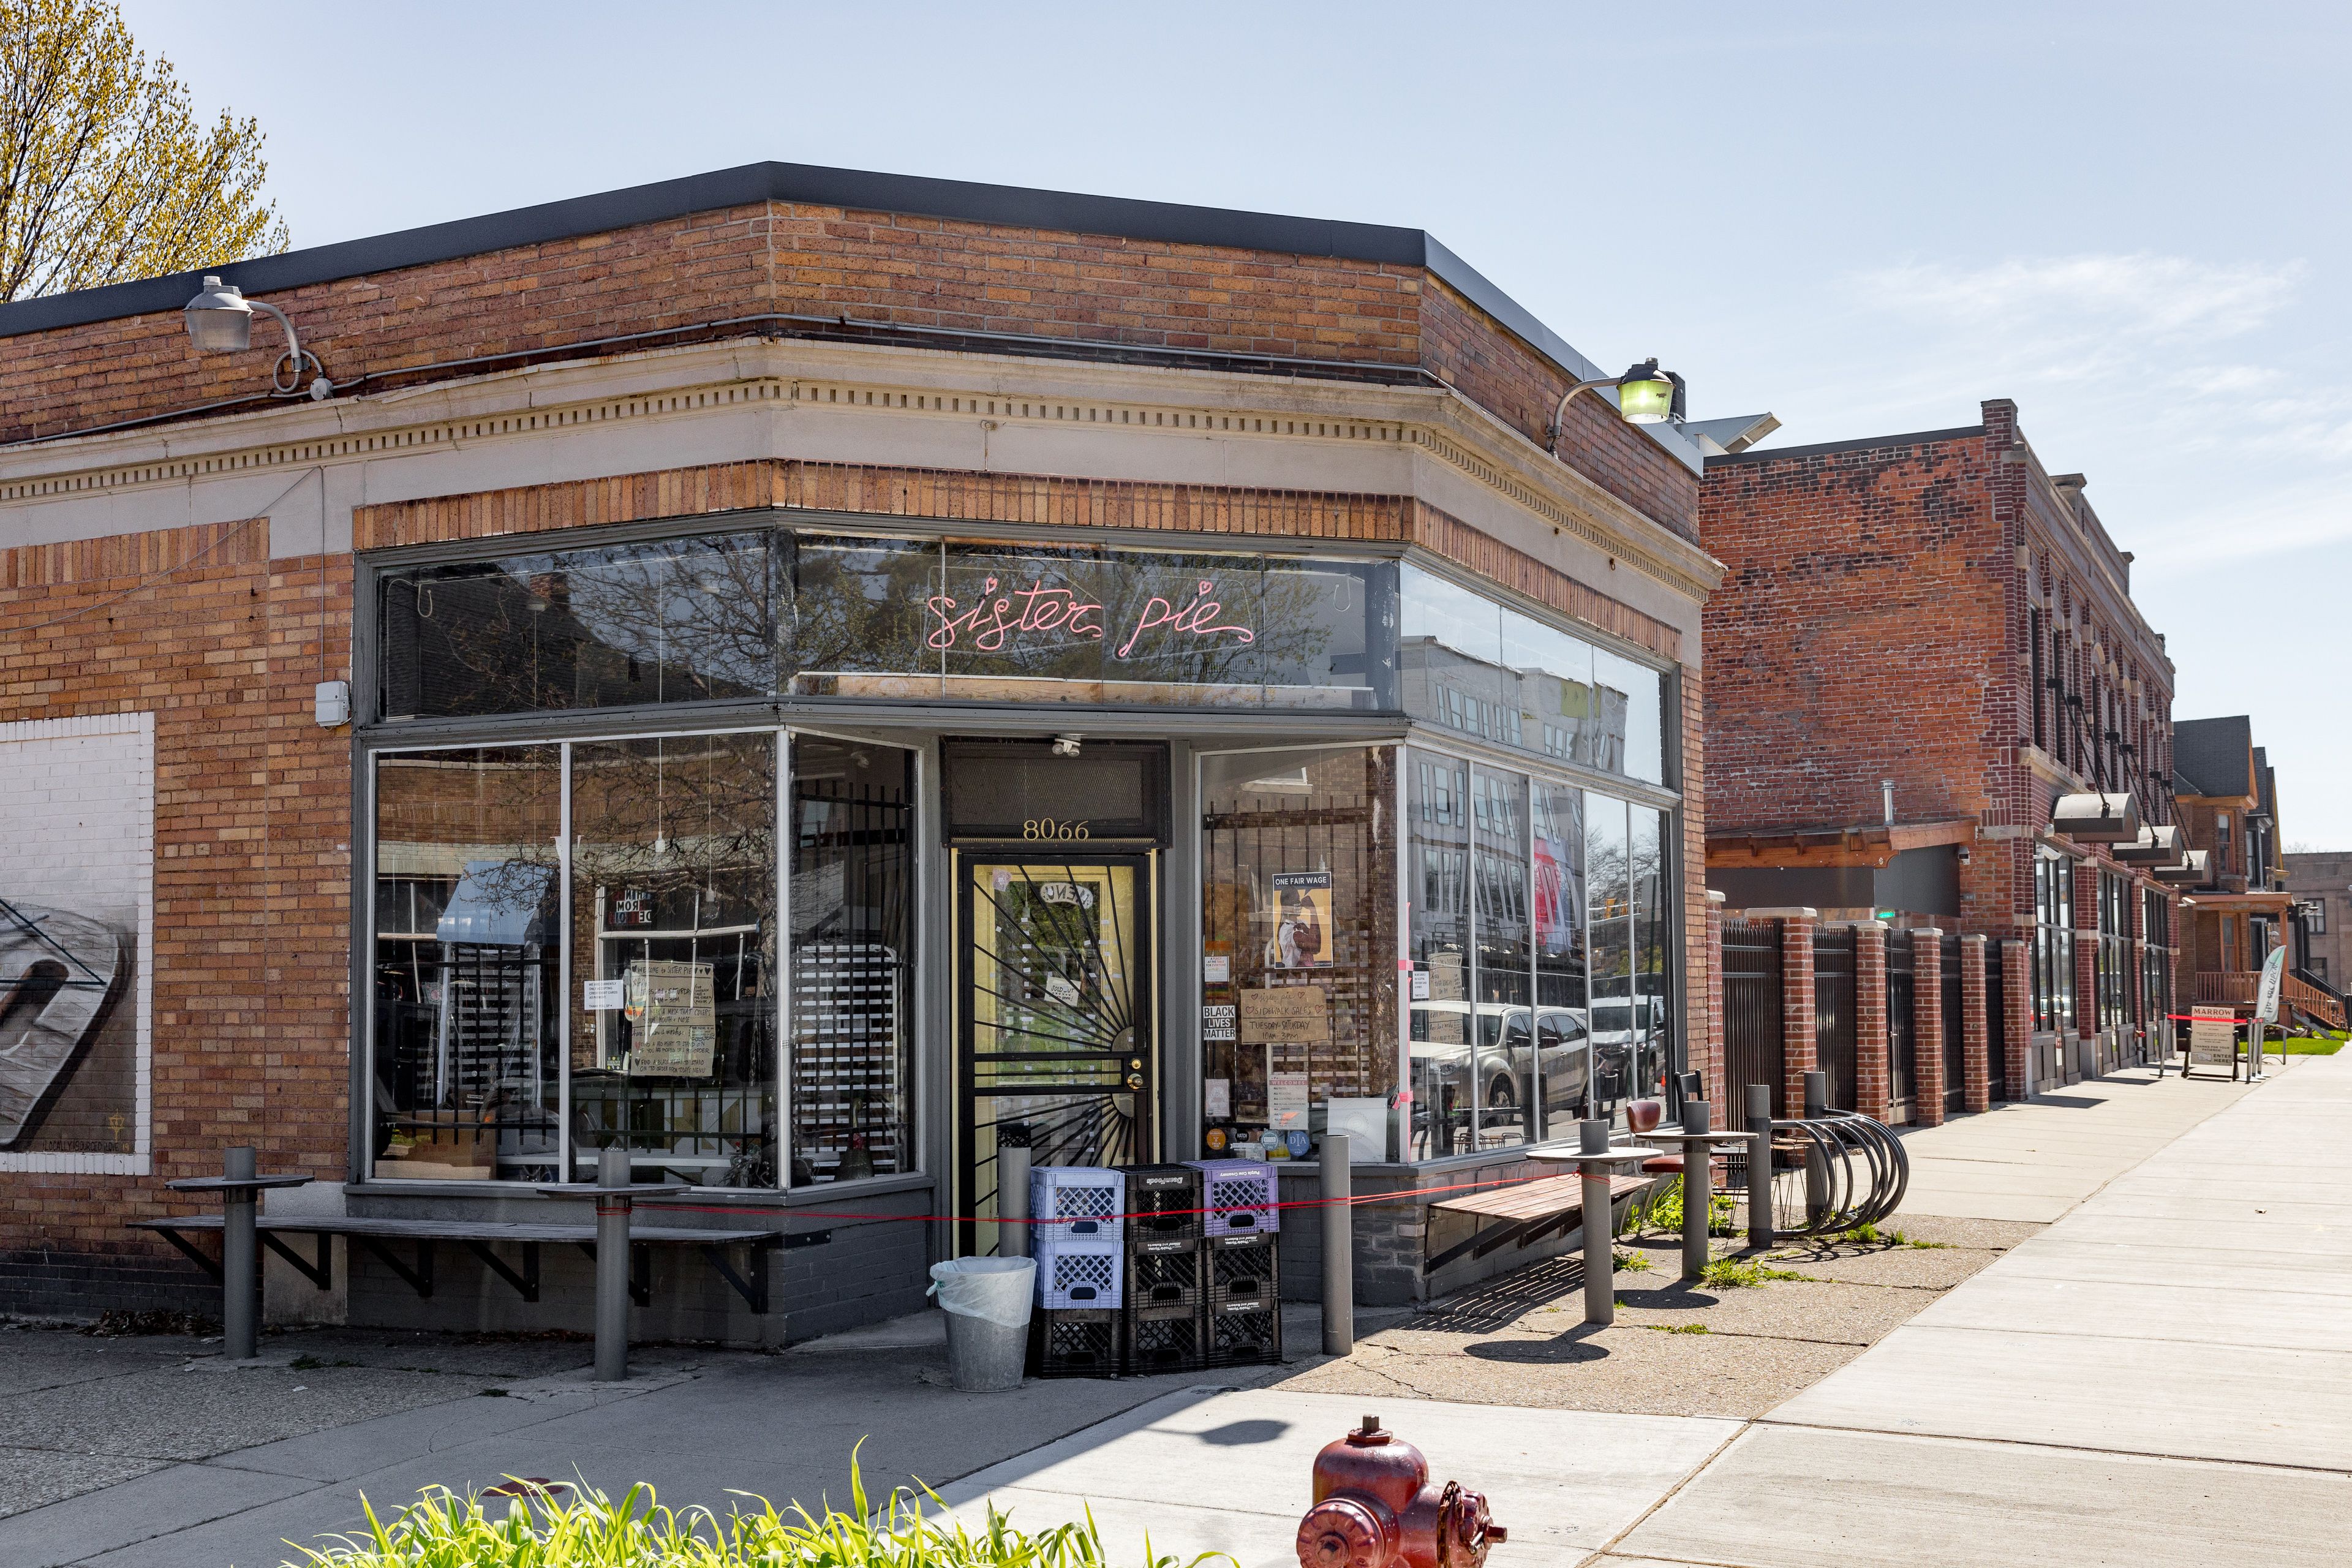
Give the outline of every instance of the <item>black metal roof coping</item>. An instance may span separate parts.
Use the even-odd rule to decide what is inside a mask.
[[[0,338],[182,309],[209,272],[252,296],[613,230],[705,212],[773,201],[1166,243],[1220,247],[1422,268],[1444,280],[1557,364],[1580,378],[1601,374],[1595,364],[1424,230],[772,162],[758,163],[124,283],[0,305]]]
[[[1981,425],[1859,438],[1801,446],[1757,448],[1731,454],[1709,455],[1706,459],[1707,468],[1762,464],[1823,454],[1900,447],[1982,437],[1986,428]]]

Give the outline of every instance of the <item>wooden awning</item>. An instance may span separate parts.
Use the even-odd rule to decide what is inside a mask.
[[[1973,816],[1923,823],[1831,827],[1775,832],[1709,834],[1706,863],[1709,868],[1743,868],[1885,867],[1899,853],[1908,849],[1969,843],[1974,837],[1977,821]]]

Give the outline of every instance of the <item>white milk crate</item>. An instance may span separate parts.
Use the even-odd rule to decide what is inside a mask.
[[[1127,1179],[1121,1171],[1107,1167],[1034,1166],[1030,1173],[1031,1251],[1034,1256],[1038,1244],[1068,1240],[1098,1240],[1118,1244],[1122,1238]]]
[[[1237,1159],[1185,1162],[1204,1173],[1203,1199],[1207,1236],[1278,1232],[1279,1226],[1278,1185],[1275,1165],[1271,1163]]]
[[[1122,1300],[1122,1247],[1117,1240],[1049,1240],[1040,1237],[1034,1243],[1037,1300],[1045,1309],[1089,1308],[1118,1308]]]

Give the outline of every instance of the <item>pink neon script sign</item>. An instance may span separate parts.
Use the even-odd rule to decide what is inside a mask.
[[[1021,635],[1059,632],[1063,637],[1099,641],[1105,637],[1102,604],[1081,597],[1066,587],[1048,587],[1034,580],[1029,586],[999,594],[1000,580],[992,575],[983,581],[981,597],[968,609],[951,595],[933,595],[925,601],[936,623],[926,641],[929,647],[945,651],[966,642],[974,650],[997,653]],[[1181,637],[1231,637],[1242,647],[1255,642],[1255,633],[1246,626],[1219,622],[1223,604],[1213,598],[1215,582],[1197,579],[1194,595],[1181,605],[1156,594],[1147,600],[1114,656],[1126,658],[1148,632],[1159,632]]]

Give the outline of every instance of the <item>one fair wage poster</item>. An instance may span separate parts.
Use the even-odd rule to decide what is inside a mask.
[[[627,1070],[632,1077],[709,1077],[715,1058],[716,1025],[712,963],[673,961],[642,961],[630,966],[625,977],[628,993],[623,1011],[633,1027]]]

